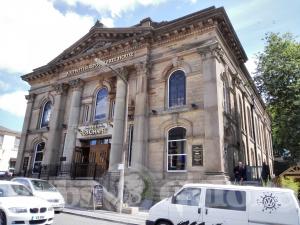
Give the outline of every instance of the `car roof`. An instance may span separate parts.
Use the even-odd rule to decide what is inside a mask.
[[[0,184],[16,184],[20,185],[20,183],[12,181],[10,181],[0,180]]]
[[[31,180],[29,181],[34,180],[45,181],[47,180],[44,180],[36,178],[22,177],[15,177],[14,179],[13,177],[13,181],[15,179],[22,179]]]
[[[272,191],[281,192],[293,192],[292,190],[283,188],[269,187],[265,187],[249,186],[233,185],[229,185],[211,184],[194,183],[192,184],[186,184],[182,187],[196,187],[213,188],[224,189],[241,190],[248,190],[261,191],[265,191],[274,192]]]

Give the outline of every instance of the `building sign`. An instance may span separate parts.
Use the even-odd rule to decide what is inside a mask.
[[[95,211],[96,207],[102,207],[103,205],[103,186],[101,185],[95,185],[93,188],[93,203],[94,209]]]
[[[97,62],[95,63],[88,65],[75,69],[71,70],[67,72],[67,76],[69,76],[85,72],[90,71],[97,68],[101,68],[103,66]],[[102,61],[106,64],[108,64],[116,62],[121,61],[130,57],[132,57],[134,56],[134,52],[131,52],[124,54]]]
[[[111,134],[112,134],[112,124],[110,123],[103,123],[95,125],[87,126],[78,127],[78,138],[94,137],[101,136],[105,136]]]
[[[203,145],[192,145],[192,166],[203,166]]]

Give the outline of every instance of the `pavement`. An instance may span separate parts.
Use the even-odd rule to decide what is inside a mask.
[[[145,222],[148,216],[148,212],[138,212],[133,214],[129,214],[119,213],[103,210],[90,210],[75,208],[70,208],[68,207],[64,209],[63,213],[84,217],[92,219],[96,219],[120,224],[139,225],[145,225]]]

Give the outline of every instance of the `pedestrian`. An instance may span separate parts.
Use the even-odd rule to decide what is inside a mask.
[[[267,186],[268,181],[271,180],[270,173],[270,169],[268,165],[264,162],[263,162],[261,174],[261,178],[263,186]]]
[[[242,162],[239,162],[237,166],[234,168],[235,184],[237,183],[241,185],[242,184],[245,179],[246,181],[246,171],[245,167]]]

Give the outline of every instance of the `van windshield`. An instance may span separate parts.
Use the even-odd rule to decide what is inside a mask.
[[[31,182],[33,186],[36,191],[54,192],[56,192],[56,188],[52,185],[47,182],[48,181],[38,180],[31,180]]]

